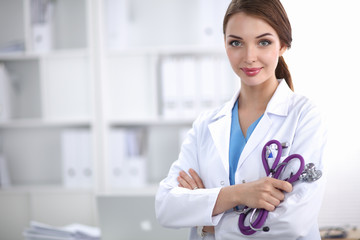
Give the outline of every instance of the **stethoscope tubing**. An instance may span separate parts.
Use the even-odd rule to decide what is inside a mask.
[[[268,177],[279,179],[280,175],[289,162],[295,159],[299,159],[300,165],[298,171],[294,174],[292,173],[289,178],[284,180],[290,182],[288,183],[293,183],[299,179],[299,177],[304,170],[305,166],[305,162],[303,157],[298,154],[294,154],[290,155],[279,165],[280,160],[282,155],[282,146],[280,142],[276,140],[271,140],[264,145],[262,152],[262,160],[265,172]],[[263,230],[262,226],[264,225],[266,220],[269,213],[266,209],[250,209],[246,206],[241,214],[240,214],[238,222],[238,226],[241,232],[245,235],[252,235],[257,231],[261,231]],[[269,166],[267,154],[267,148],[274,144],[277,146],[277,154],[271,168]],[[250,219],[250,223],[248,227],[244,224],[247,214],[251,211],[253,216],[257,210],[258,214],[254,222],[252,222],[252,216]]]

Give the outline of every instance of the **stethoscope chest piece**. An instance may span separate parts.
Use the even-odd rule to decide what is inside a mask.
[[[321,170],[316,170],[316,168],[314,164],[313,163],[309,163],[307,164],[306,164],[305,168],[301,175],[299,176],[299,180],[305,182],[313,182],[321,178],[322,174]]]

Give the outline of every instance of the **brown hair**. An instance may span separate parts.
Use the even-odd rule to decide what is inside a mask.
[[[277,33],[279,37],[282,46],[291,47],[292,37],[292,32],[290,23],[288,17],[284,8],[279,0],[232,0],[226,12],[223,23],[223,30],[224,36],[228,21],[233,14],[241,12],[260,18],[267,22]],[[280,56],[275,72],[276,78],[285,80],[291,90],[294,90],[291,75],[283,57]]]

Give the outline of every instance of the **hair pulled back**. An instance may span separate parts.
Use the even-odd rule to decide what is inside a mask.
[[[279,0],[232,0],[225,14],[223,25],[223,32],[225,36],[225,33],[227,24],[231,16],[234,14],[242,12],[252,16],[260,18],[269,24],[277,33],[279,37],[282,46],[291,47],[292,37],[292,32],[290,23],[286,12]],[[281,55],[279,58],[278,64],[276,68],[275,73],[277,79],[285,79],[286,83],[287,83],[291,90],[294,90],[291,76],[288,67],[283,57]]]

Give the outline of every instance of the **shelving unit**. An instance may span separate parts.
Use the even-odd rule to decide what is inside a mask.
[[[64,174],[64,157],[62,140],[65,132],[82,130],[91,133],[94,127],[93,115],[94,111],[94,80],[91,66],[92,56],[90,49],[92,21],[91,0],[55,0],[48,1],[51,18],[40,26],[34,22],[34,4],[45,4],[47,1],[17,0],[5,0],[0,2],[0,63],[6,71],[9,83],[6,92],[8,96],[8,105],[4,106],[0,96],[0,108],[7,107],[11,116],[0,116],[0,154],[6,161],[11,185],[0,185],[0,214],[7,217],[0,219],[0,233],[2,239],[23,239],[22,232],[32,219],[56,225],[64,225],[74,221],[92,225],[96,224],[96,216],[94,194],[94,187],[65,187]],[[87,156],[92,156],[94,150],[89,146]],[[94,158],[88,160],[93,164]]]
[[[12,223],[18,231],[32,220],[45,221],[50,224],[65,225],[71,216],[72,220],[91,225],[96,225],[94,194],[140,194],[144,192],[155,194],[156,184],[165,177],[172,162],[177,159],[181,142],[197,114],[207,108],[198,103],[191,114],[169,117],[164,114],[165,99],[164,76],[161,72],[167,59],[193,59],[193,69],[197,69],[203,59],[226,60],[221,29],[222,19],[228,0],[153,0],[149,1],[133,0],[50,0],[52,16],[49,22],[50,34],[45,28],[45,43],[42,47],[36,40],[37,32],[32,15],[32,0],[5,0],[0,3],[0,63],[6,68],[10,81],[10,100],[11,116],[4,119],[0,117],[0,154],[6,158],[12,185],[5,188],[0,186],[0,214],[6,214],[10,208],[23,209]],[[118,133],[133,136],[136,131],[140,132],[141,149],[132,155],[143,167],[132,162],[129,172],[136,169],[145,174],[145,180],[132,183],[131,191],[123,184],[114,184],[111,175],[115,171],[111,168],[114,164],[112,145],[121,148],[121,143],[110,136]],[[87,163],[92,170],[91,181],[85,188],[77,185],[66,186],[66,149],[64,141],[67,132],[88,132],[88,146],[81,150],[80,143],[75,143],[75,151],[86,154]],[[215,73],[224,89],[223,94],[211,104],[218,105],[231,96],[236,89],[238,83],[229,66]],[[7,239],[21,239],[21,235],[15,235],[7,230],[10,223],[3,224],[0,220],[0,232],[8,233]],[[59,201],[66,202],[79,210],[79,214],[65,216],[66,205],[61,205]],[[200,73],[196,73],[195,84],[203,80]],[[51,212],[52,218],[45,217],[47,211]]]

